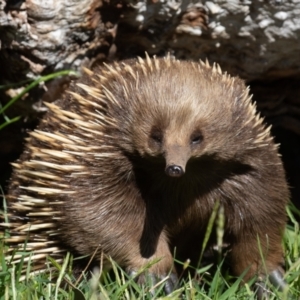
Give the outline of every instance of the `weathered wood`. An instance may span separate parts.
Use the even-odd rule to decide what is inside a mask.
[[[84,0],[80,1],[72,0],[65,1],[57,0],[28,0],[26,1],[0,1],[0,64],[1,68],[0,77],[0,84],[5,85],[17,83],[59,70],[68,69],[77,69],[83,64],[90,65],[95,59],[106,58],[112,40],[112,32],[113,24],[103,21],[101,14],[103,3],[98,0]],[[40,92],[34,96],[36,102],[47,89],[40,84]],[[17,93],[19,89],[7,89],[6,96],[11,97]],[[58,84],[54,83],[54,89],[50,86],[50,94],[54,94]],[[37,111],[39,105],[35,105]],[[24,83],[19,85],[24,86]]]
[[[220,0],[210,1],[190,1],[184,0],[170,1],[148,1],[142,0],[136,1],[126,0],[131,9],[125,10],[123,19],[120,21],[117,42],[118,47],[122,49],[122,56],[141,54],[146,50],[151,54],[162,54],[169,51],[177,57],[188,59],[207,59],[212,62],[217,62],[231,74],[238,75],[248,80],[272,78],[280,78],[300,74],[300,0],[286,1],[274,0],[264,1],[260,0],[246,1],[231,0],[227,1]]]
[[[26,65],[30,71],[32,76],[41,73],[52,66],[53,71],[78,66],[85,60],[90,59],[94,59],[99,53],[105,56],[111,40],[110,28],[102,22],[100,10],[102,5],[101,1],[95,0],[84,0],[80,1],[72,0],[65,1],[53,0],[29,0],[25,2],[20,1],[13,5],[14,1],[0,1],[1,54],[5,54],[9,65],[11,58],[9,54],[13,53],[18,57],[19,61]],[[11,79],[14,70],[10,69],[8,74],[2,74],[2,77]],[[6,62],[1,59],[1,63]]]

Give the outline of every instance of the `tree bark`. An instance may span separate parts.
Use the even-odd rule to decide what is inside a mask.
[[[218,63],[231,74],[240,76],[248,80],[281,78],[300,74],[300,0],[287,1],[273,0],[264,1],[260,0],[246,1],[231,0],[199,1],[175,0],[160,1],[154,0],[150,1],[142,0],[135,1],[127,0],[129,8],[125,11],[124,16],[120,21],[117,39],[118,46],[122,49],[122,57],[134,54],[140,54],[147,50],[150,54],[161,54],[169,51],[177,57],[185,59],[207,59],[212,62]]]
[[[90,65],[94,60],[106,58],[110,46],[112,42],[114,25],[100,15],[105,5],[99,0],[84,0],[80,1],[72,0],[65,1],[61,0],[48,0],[6,1],[0,0],[0,64],[1,68],[0,77],[0,85],[7,85],[14,83],[21,83],[17,89],[7,89],[5,95],[1,95],[2,99],[15,96],[20,87],[24,87],[24,81],[59,70],[70,69],[77,69],[83,64]],[[45,86],[40,85],[32,95],[31,99],[34,103],[48,90]],[[55,81],[50,88],[47,97],[55,98],[56,90],[60,84]],[[40,105],[35,105],[35,110],[39,109]],[[28,103],[33,104],[27,99]]]

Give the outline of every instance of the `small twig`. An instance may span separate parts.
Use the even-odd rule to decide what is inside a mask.
[[[97,253],[99,249],[100,245],[98,245],[98,247],[96,249],[88,262],[88,263],[85,268],[81,273],[77,280],[76,280],[75,284],[77,287],[77,285],[81,280],[83,276],[84,273],[86,272],[94,258]]]

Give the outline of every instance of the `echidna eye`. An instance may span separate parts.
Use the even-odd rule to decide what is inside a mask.
[[[151,139],[155,141],[157,143],[162,143],[162,135],[158,133],[152,133],[151,135]]]
[[[194,135],[191,139],[191,144],[194,145],[200,144],[203,139],[203,136],[201,134],[198,134]]]
[[[160,130],[156,128],[152,128],[150,135],[150,137],[155,143],[160,144],[161,144],[163,139],[163,135],[161,131]]]

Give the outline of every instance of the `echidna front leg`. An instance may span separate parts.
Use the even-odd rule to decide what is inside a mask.
[[[281,237],[278,233],[278,236],[274,235],[257,238],[254,234],[244,234],[244,237],[235,242],[232,248],[231,255],[231,266],[235,275],[241,275],[244,271],[249,269],[244,278],[245,282],[256,275],[258,276],[257,289],[257,293],[258,299],[267,299],[268,294],[264,283],[268,277],[271,283],[280,290],[283,290],[287,285],[283,279],[284,271],[282,267],[283,263],[283,253],[281,243]]]
[[[143,284],[146,282],[151,282],[153,286],[158,282],[166,278],[165,284],[164,288],[166,293],[169,294],[175,289],[178,280],[176,272],[173,263],[173,258],[169,248],[168,242],[164,232],[162,232],[156,242],[156,235],[146,235],[145,231],[140,241],[139,250],[139,256],[132,256],[128,263],[127,270],[129,274],[134,276],[142,269],[149,264],[151,266],[144,272],[139,275],[137,280],[139,284]]]

